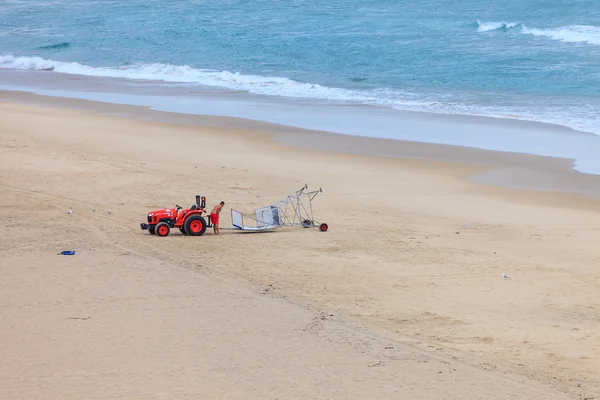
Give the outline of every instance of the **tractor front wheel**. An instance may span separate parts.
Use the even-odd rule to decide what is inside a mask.
[[[187,234],[193,236],[200,236],[204,234],[206,230],[207,225],[205,219],[199,215],[192,215],[186,219],[184,225],[184,229]]]
[[[150,226],[152,227],[148,227],[148,232],[153,235],[155,234],[155,226]]]
[[[157,236],[163,237],[168,236],[170,232],[170,228],[168,224],[164,222],[160,222],[162,223],[157,224],[155,228],[155,232]]]

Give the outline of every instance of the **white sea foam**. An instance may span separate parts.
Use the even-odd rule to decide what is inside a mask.
[[[508,29],[513,28],[521,24],[514,22],[482,22],[478,20],[477,22],[478,26],[477,30],[479,31],[477,32],[486,32],[495,30]]]
[[[557,41],[572,43],[584,43],[596,45],[600,45],[600,27],[584,25],[570,25],[553,29],[544,29],[530,28],[523,26],[521,31],[522,33],[537,36],[545,36]]]
[[[2,55],[0,59],[0,68],[9,69],[52,71],[58,73],[99,77],[121,78],[135,80],[156,81],[180,83],[189,83],[247,92],[257,94],[297,98],[331,100],[343,102],[358,102],[362,104],[380,105],[381,95],[378,91],[371,92],[330,87],[309,83],[305,83],[282,77],[269,77],[243,74],[229,71],[219,71],[166,64],[145,64],[117,67],[93,67],[74,62],[63,62],[35,57],[17,57],[10,55]],[[408,105],[426,105],[430,103],[398,98],[397,100]],[[399,91],[395,95],[402,95]]]
[[[137,80],[195,84],[263,95],[303,99],[325,100],[340,104],[351,104],[368,105],[410,111],[422,111],[447,114],[474,115],[545,122],[567,126],[579,130],[600,134],[600,121],[584,110],[580,110],[582,115],[574,107],[568,110],[543,107],[527,112],[515,107],[489,107],[473,104],[465,104],[450,96],[435,96],[436,101],[426,99],[421,95],[388,88],[373,90],[355,90],[323,86],[318,84],[298,82],[287,78],[240,74],[236,72],[212,70],[165,64],[146,64],[116,67],[93,67],[73,62],[63,62],[35,57],[17,57],[10,55],[0,55],[0,68],[9,69],[51,71],[56,73]]]
[[[600,45],[600,27],[587,25],[571,25],[554,28],[541,29],[539,28],[531,28],[516,22],[484,22],[477,20],[477,32],[487,32],[497,30],[503,30],[520,27],[520,33],[530,35],[537,36],[548,37],[554,40],[570,43],[584,43],[596,45]]]

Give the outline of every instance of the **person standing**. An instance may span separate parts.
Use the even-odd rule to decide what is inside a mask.
[[[220,232],[219,227],[219,216],[222,209],[226,202],[222,201],[220,203],[213,208],[210,215],[211,221],[213,225],[213,230],[216,235],[219,235]]]

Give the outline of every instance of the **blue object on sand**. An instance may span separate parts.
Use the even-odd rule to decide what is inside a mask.
[[[63,251],[59,254],[66,255],[75,255],[75,251]]]

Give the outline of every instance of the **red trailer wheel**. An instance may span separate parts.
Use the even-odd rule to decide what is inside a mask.
[[[322,223],[321,225],[320,223],[319,230],[322,232],[324,232],[328,230],[328,225],[326,223]]]

